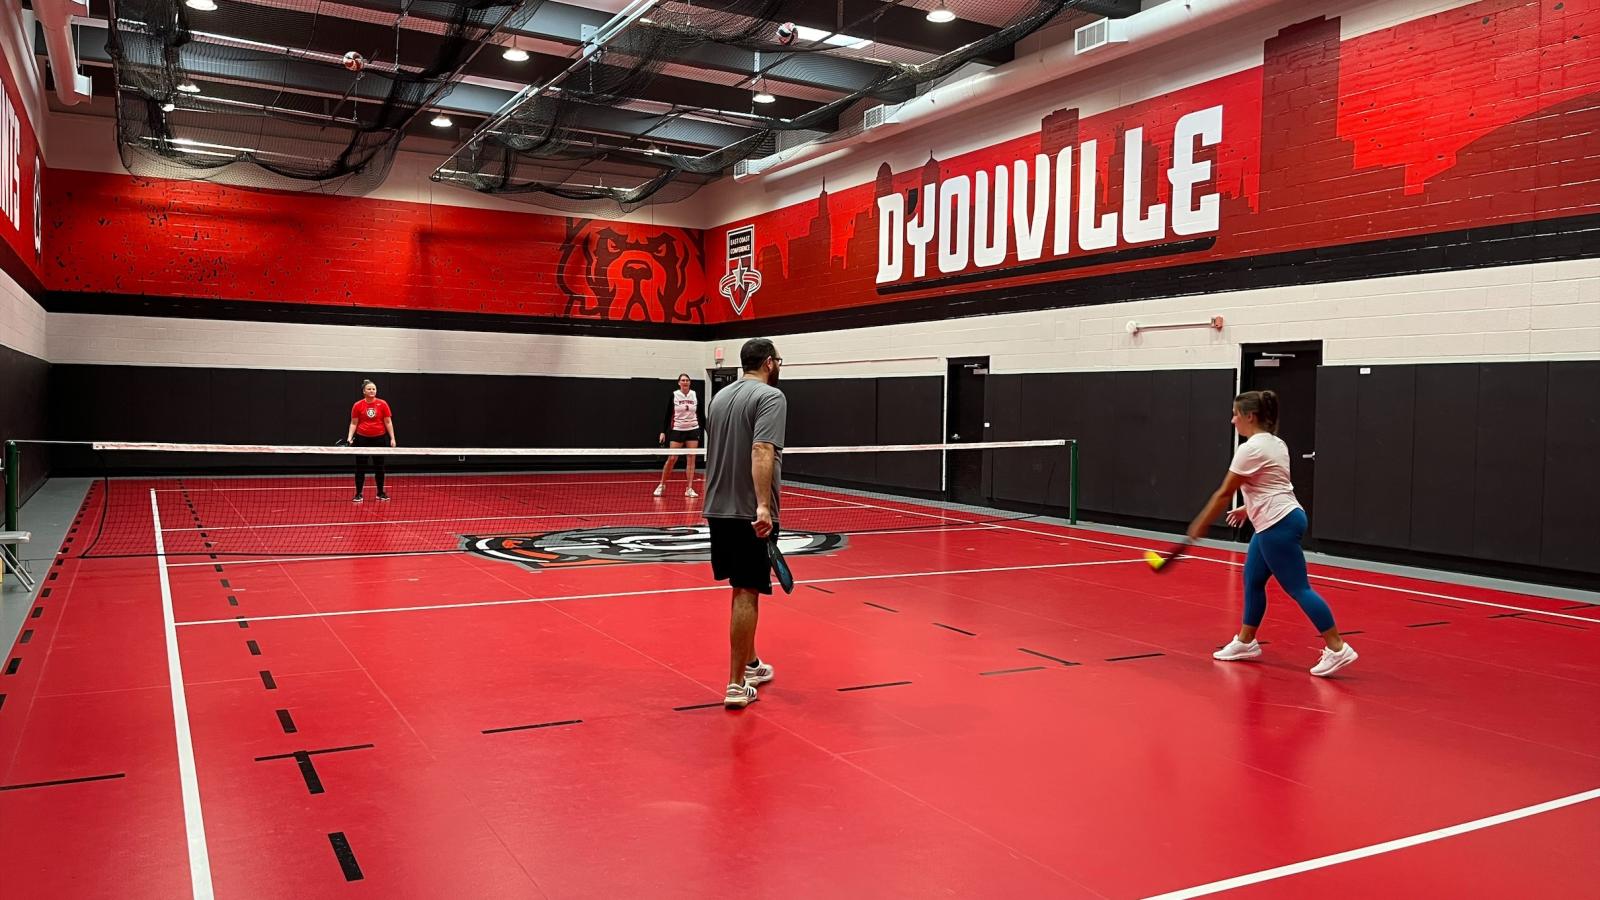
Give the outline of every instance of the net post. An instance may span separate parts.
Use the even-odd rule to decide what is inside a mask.
[[[1069,454],[1069,524],[1078,525],[1079,468],[1079,445],[1076,439],[1068,440]]]
[[[16,441],[8,439],[5,443],[3,465],[5,497],[4,504],[4,531],[19,531],[20,484],[20,447]],[[17,547],[13,544],[10,548],[12,554],[16,553]]]

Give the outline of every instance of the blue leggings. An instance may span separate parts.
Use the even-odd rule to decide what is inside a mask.
[[[1303,510],[1297,508],[1272,526],[1255,534],[1250,541],[1244,570],[1245,598],[1243,621],[1245,625],[1258,628],[1264,617],[1267,601],[1265,588],[1269,577],[1276,577],[1280,585],[1299,605],[1320,633],[1335,627],[1334,617],[1327,603],[1309,585],[1305,558],[1300,542],[1309,524]]]

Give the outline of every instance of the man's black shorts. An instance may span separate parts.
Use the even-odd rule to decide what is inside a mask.
[[[712,566],[715,579],[728,581],[733,588],[750,590],[763,594],[772,594],[770,561],[765,542],[756,535],[752,521],[740,518],[708,518]]]

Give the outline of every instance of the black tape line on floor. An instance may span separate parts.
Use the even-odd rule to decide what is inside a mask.
[[[1413,602],[1444,607],[1457,610],[1465,608],[1457,605],[1429,599],[1411,597],[1407,599]]]
[[[1078,666],[1082,664],[1077,662],[1064,659],[1026,648],[1016,648],[1021,652],[1038,657],[1050,660],[1061,664],[1065,666]]]
[[[258,643],[254,640],[250,640],[246,642],[246,644],[250,654],[254,656],[258,656],[262,654]]]
[[[8,676],[16,674],[19,669],[21,661],[20,657],[13,657],[8,662],[3,673]]]
[[[31,640],[34,633],[32,629],[24,629],[19,638],[19,644],[28,644]]]
[[[723,705],[721,701],[699,704],[684,706],[674,707],[673,711],[688,711],[706,709]]]
[[[1534,618],[1534,614],[1518,614],[1509,618],[1516,618],[1521,621],[1549,625],[1577,630],[1588,630],[1585,626],[1561,622],[1552,621],[1547,619]]]
[[[893,682],[881,683],[863,685],[844,687],[836,689],[839,692],[851,692],[898,686],[911,685],[912,681],[897,681]]]
[[[35,606],[30,614],[30,618],[36,619],[41,617],[44,611],[44,606]]]
[[[1159,652],[1152,652],[1143,654],[1131,655],[1108,658],[1104,661],[1110,662],[1127,661],[1145,659],[1164,656],[1166,654]]]
[[[269,670],[261,670],[259,673],[264,686],[268,690],[275,690],[277,686],[273,677]]]
[[[364,878],[363,874],[344,832],[333,832],[328,835],[330,843],[347,881],[358,881]]]
[[[807,588],[824,593],[831,594],[835,593],[834,591],[823,588],[818,586],[812,585],[806,585]]]
[[[293,755],[309,793],[314,795],[324,793],[325,789],[322,784],[308,753],[304,751],[298,751]]]
[[[11,785],[0,785],[0,791],[7,791],[40,788],[119,779],[126,777],[124,773],[115,773],[102,775]]]
[[[1010,674],[1034,671],[1044,671],[1047,667],[1042,666],[1030,666],[1015,668],[998,670],[978,673],[983,676],[989,676]]]
[[[1435,621],[1431,622],[1418,623],[1404,626],[1408,628],[1417,628],[1437,626],[1451,624],[1447,621]]]
[[[977,636],[976,633],[949,625],[937,622],[933,622],[932,624],[938,627],[969,636]]]
[[[864,605],[867,605],[879,609],[895,613],[899,610],[890,607],[868,601],[863,601]]]
[[[583,720],[575,719],[525,725],[513,726],[482,730],[481,733],[486,735],[528,730],[581,724]]]
[[[375,748],[375,744],[365,744],[297,751],[254,758],[258,762],[263,762],[297,758],[300,753],[309,756],[322,755]]]
[[[288,709],[276,709],[276,715],[285,734],[295,734],[298,730]]]

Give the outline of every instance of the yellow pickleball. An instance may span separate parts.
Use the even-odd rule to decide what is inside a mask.
[[[1167,561],[1155,551],[1151,550],[1147,550],[1144,554],[1144,559],[1153,570],[1159,570]]]

